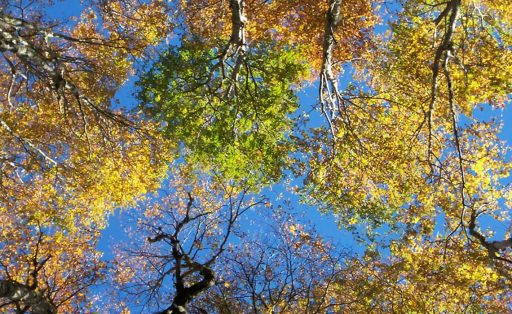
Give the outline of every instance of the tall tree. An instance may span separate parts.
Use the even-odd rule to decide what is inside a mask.
[[[162,174],[160,158],[164,157],[157,146],[151,147],[156,142],[151,123],[137,122],[138,118],[125,115],[112,109],[111,101],[115,93],[126,80],[131,71],[131,56],[142,54],[142,44],[131,47],[138,39],[129,37],[130,33],[123,32],[127,27],[121,24],[114,28],[107,15],[104,16],[104,27],[110,31],[109,37],[105,37],[95,18],[96,13],[91,9],[72,27],[58,21],[47,21],[38,14],[45,2],[21,4],[7,3],[0,12],[0,51],[2,55],[1,74],[4,79],[2,86],[1,134],[4,144],[2,148],[2,188],[9,192],[3,195],[23,195],[8,190],[43,188],[49,193],[44,201],[52,200],[58,202],[57,194],[61,196],[71,193],[70,198],[84,198],[74,204],[66,203],[65,208],[89,207],[90,217],[101,217],[104,209],[114,203],[124,205],[133,197],[146,191]],[[96,11],[103,12],[109,7],[99,6]],[[156,10],[155,14],[164,14]]]
[[[76,22],[51,19],[44,15],[48,1],[3,1],[0,10],[0,136],[2,143],[0,149],[0,216],[2,220],[1,253],[3,266],[0,270],[1,294],[1,306],[9,311],[42,313],[77,312],[87,304],[87,287],[99,280],[102,266],[94,246],[100,230],[105,226],[106,215],[117,206],[128,206],[136,198],[155,188],[164,173],[167,153],[152,123],[114,109],[111,103],[115,93],[126,81],[131,73],[133,58],[142,56],[146,47],[159,41],[167,33],[168,25],[157,18],[166,16],[164,3],[158,1],[145,4],[133,2],[83,3],[87,8]],[[144,14],[149,24],[136,23]]]
[[[159,192],[159,196],[141,204],[141,212],[133,217],[137,224],[137,229],[131,233],[131,243],[126,247],[121,247],[116,258],[115,278],[117,283],[130,299],[135,298],[137,303],[142,303],[142,311],[158,310],[162,313],[187,313],[191,302],[216,283],[218,277],[213,269],[219,258],[227,248],[230,238],[240,230],[239,220],[243,213],[263,202],[263,200],[247,195],[251,187],[244,185],[225,183],[219,176],[211,176],[192,171],[189,166],[183,166],[172,173],[168,186]]]
[[[476,249],[470,243],[474,241],[493,259],[509,262],[508,251],[512,241],[506,237],[497,241],[490,241],[486,231],[479,228],[479,217],[487,217],[499,222],[508,219],[502,213],[508,211],[508,186],[502,182],[508,176],[509,168],[506,156],[508,146],[499,140],[500,122],[483,120],[475,109],[489,105],[495,108],[504,106],[511,91],[510,67],[505,61],[510,55],[510,24],[500,17],[507,14],[509,7],[491,5],[483,1],[436,3],[422,3],[408,0],[397,19],[392,21],[389,37],[386,33],[365,56],[366,62],[354,63],[360,80],[345,92],[334,92],[320,100],[330,103],[335,113],[329,121],[331,128],[314,130],[310,137],[300,143],[304,146],[315,143],[309,161],[299,160],[298,167],[305,170],[308,177],[305,192],[327,210],[339,213],[343,222],[348,224],[359,223],[362,217],[376,223],[404,223],[422,236],[432,237],[437,216],[442,215],[444,219],[444,234],[448,242],[451,237],[469,238],[467,250]]]

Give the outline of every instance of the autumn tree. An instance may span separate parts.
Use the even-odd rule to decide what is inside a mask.
[[[35,13],[44,2],[28,6],[6,5],[0,14],[2,35],[1,41],[3,86],[2,101],[2,136],[4,143],[2,150],[3,189],[24,189],[33,186],[44,187],[43,182],[31,183],[40,180],[49,180],[47,189],[60,194],[73,190],[74,199],[94,195],[96,204],[91,204],[95,209],[114,202],[121,205],[137,194],[144,193],[161,173],[161,168],[145,169],[143,176],[139,169],[160,158],[158,146],[152,147],[151,140],[157,135],[151,132],[151,123],[134,121],[137,117],[131,117],[112,110],[110,103],[116,90],[126,81],[131,70],[130,56],[142,53],[140,45],[132,47],[137,38],[130,38],[124,33],[116,33],[108,16],[104,17],[104,27],[110,29],[112,38],[104,38],[95,22],[95,11],[87,11],[71,30],[67,25],[44,20]],[[86,204],[92,200],[77,200],[75,206],[65,205],[77,209],[79,203]],[[95,210],[91,208],[90,213],[97,217]],[[123,190],[123,196],[113,189]],[[47,200],[55,198],[48,194]],[[12,191],[3,194],[15,195]]]
[[[194,223],[197,216],[190,215],[191,222],[185,223],[187,212],[192,213],[193,202],[187,192],[182,191],[143,208],[149,211],[144,217],[136,216],[139,228],[133,231],[132,242],[118,255],[116,275],[129,299],[143,304],[143,310],[167,308],[161,313],[202,312],[223,313],[257,313],[270,311],[281,313],[321,313],[332,311],[343,313],[368,313],[426,311],[437,309],[448,312],[507,312],[510,295],[510,277],[494,264],[485,253],[477,250],[467,252],[464,243],[454,238],[447,244],[442,237],[430,242],[421,242],[411,236],[404,241],[392,241],[389,254],[381,255],[373,248],[368,248],[363,255],[354,254],[331,241],[324,239],[308,221],[301,220],[299,210],[289,207],[291,203],[274,200],[276,207],[267,200],[247,215],[249,219],[240,219],[224,230],[234,231],[229,238],[212,236],[213,240],[226,242],[222,251],[211,250],[210,239],[197,240],[202,234],[200,223],[187,233],[185,225]],[[181,299],[178,280],[180,272],[188,276],[183,276],[188,298],[182,308],[166,305]],[[182,196],[179,205],[185,213],[184,219],[174,219],[176,211],[170,210],[168,199]],[[185,252],[197,258],[183,263],[182,267],[177,267],[175,255],[186,259]],[[179,241],[174,238],[177,228],[189,237]],[[203,263],[195,264],[196,260],[212,261],[207,270],[201,273]],[[183,249],[183,255],[176,255],[172,243]],[[242,228],[243,223],[258,229]],[[216,191],[209,185],[208,194]],[[164,231],[165,224],[173,232]],[[157,248],[159,241],[167,242]],[[227,222],[227,217],[217,216]]]
[[[132,71],[132,61],[146,53],[144,48],[157,42],[168,33],[169,23],[157,24],[166,14],[166,7],[159,1],[144,4],[128,1],[91,3],[75,23],[51,19],[44,15],[48,1],[3,1],[0,10],[0,77],[0,136],[2,143],[0,150],[0,215],[2,219],[2,267],[0,271],[1,295],[2,306],[19,312],[50,313],[79,311],[78,305],[87,303],[85,296],[87,287],[98,280],[101,267],[95,245],[100,229],[104,227],[106,215],[116,206],[128,206],[137,197],[156,187],[165,170],[167,148],[162,148],[160,139],[151,122],[142,121],[140,117],[114,110],[111,102],[116,91],[125,83]],[[148,24],[136,23],[144,15]]]
[[[258,225],[258,230],[241,236],[239,241],[232,243],[224,254],[220,257],[216,267],[219,278],[214,286],[195,301],[195,307],[206,309],[213,313],[256,313],[267,312],[290,313],[323,313],[337,310],[344,304],[349,304],[357,300],[349,294],[338,294],[337,287],[341,278],[347,276],[346,260],[353,258],[348,252],[323,239],[309,223],[301,221],[298,217],[299,212],[285,204],[274,207],[261,208],[257,217],[252,218],[251,224]]]
[[[339,71],[341,63],[357,57],[368,45],[373,26],[376,21],[372,6],[372,2],[364,0],[336,1],[265,1],[243,0],[218,1],[206,0],[181,0],[185,21],[191,32],[209,42],[231,38],[236,34],[243,32],[244,36],[239,36],[248,48],[267,40],[271,40],[282,46],[290,45],[300,47],[306,56],[308,63],[316,72],[322,68],[325,41],[324,36],[326,31],[334,36],[337,43],[336,47],[332,46],[329,58],[338,66],[335,72]],[[341,23],[343,28],[331,27],[329,16],[332,10],[336,10],[336,22]]]
[[[297,219],[297,209],[280,209],[273,208],[272,217],[261,215],[257,232],[235,244],[221,257],[217,274],[223,279],[197,299],[197,307],[216,313],[259,313],[266,312],[289,313],[389,313],[428,312],[434,310],[451,313],[458,312],[506,312],[510,305],[510,278],[494,267],[485,254],[472,252],[469,256],[462,248],[453,247],[465,244],[450,242],[448,254],[445,241],[393,243],[390,256],[381,256],[370,248],[361,256],[352,254],[338,244],[323,239],[311,225]]]
[[[141,306],[142,311],[152,311],[157,310],[161,313],[187,313],[191,302],[215,284],[219,279],[215,271],[215,266],[227,247],[231,237],[240,231],[239,219],[246,211],[262,203],[263,199],[247,195],[252,187],[224,182],[220,177],[207,175],[193,171],[188,167],[184,166],[173,172],[170,179],[156,197],[140,204],[140,211],[132,216],[136,224],[136,229],[131,232],[131,243],[126,246],[120,246],[115,262],[114,277],[123,294]]]
[[[509,55],[510,24],[502,17],[510,11],[509,6],[473,1],[468,2],[454,1],[438,4],[407,1],[396,20],[391,20],[390,32],[377,38],[375,46],[364,55],[364,61],[354,63],[355,74],[351,85],[345,92],[334,89],[321,93],[322,108],[332,108],[327,122],[330,127],[315,129],[299,143],[305,147],[314,143],[308,159],[298,159],[298,172],[307,175],[304,191],[312,202],[338,214],[344,224],[351,225],[365,221],[371,225],[391,224],[403,229],[404,233],[414,232],[420,237],[431,237],[440,214],[446,219],[441,223],[446,241],[454,237],[467,240],[466,250],[471,251],[478,248],[487,252],[490,258],[504,261],[509,265],[508,249],[512,243],[508,236],[498,241],[491,241],[488,236],[492,230],[481,230],[479,220],[482,216],[504,222],[507,218],[509,191],[503,181],[509,174],[506,152],[509,147],[499,140],[500,124],[497,120],[486,121],[474,110],[485,106],[502,107],[507,103],[511,85],[508,64],[504,61]],[[473,241],[481,245],[475,247]]]

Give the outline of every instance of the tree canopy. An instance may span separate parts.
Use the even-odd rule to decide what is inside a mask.
[[[510,150],[512,138],[507,133],[512,77],[512,4],[505,0],[394,1],[350,0],[297,1],[229,0],[128,0],[102,1],[0,0],[0,312],[15,313],[387,313],[504,313],[512,311],[512,264]],[[68,5],[73,17],[60,16],[55,7]],[[324,230],[321,219],[331,220],[340,230]],[[126,227],[125,233],[109,227],[109,222]]]

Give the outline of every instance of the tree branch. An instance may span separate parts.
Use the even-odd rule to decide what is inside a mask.
[[[320,76],[319,99],[320,99],[321,111],[327,121],[334,140],[336,139],[336,134],[333,123],[336,116],[336,108],[339,108],[343,100],[339,92],[337,81],[333,74],[332,65],[332,55],[336,44],[335,31],[340,23],[341,19],[340,6],[341,8],[341,0],[332,0],[330,6],[329,10],[326,15],[326,19],[324,36],[323,49],[322,64]]]
[[[433,133],[433,120],[435,105],[437,100],[438,86],[438,79],[441,66],[441,62],[444,54],[452,49],[452,39],[456,23],[458,17],[461,0],[452,0],[447,5],[447,6],[440,16],[435,20],[436,26],[440,21],[441,19],[451,12],[446,32],[443,37],[441,43],[436,50],[434,60],[432,66],[432,74],[431,97],[427,114],[428,116],[427,122],[428,128],[428,137],[427,160],[431,166],[432,172],[433,173],[431,159],[433,155],[432,143]]]
[[[507,262],[512,264],[512,261],[502,257],[498,253],[508,248],[512,248],[512,238],[506,239],[508,240],[488,242],[484,235],[479,232],[476,228],[476,221],[478,216],[475,210],[473,210],[470,221],[469,228],[470,235],[477,239],[481,245],[485,247],[488,252],[489,257]]]
[[[46,40],[52,37],[59,37],[68,40],[68,38],[60,36],[47,29],[43,29],[31,23],[21,19],[15,18],[0,12],[0,52],[10,52],[14,54],[22,61],[31,67],[37,76],[46,77],[50,80],[52,89],[57,93],[59,102],[65,100],[64,91],[71,93],[79,103],[84,103],[101,115],[107,118],[123,125],[133,127],[133,124],[125,118],[97,105],[80,90],[75,84],[65,77],[66,68],[63,63],[61,56],[57,56],[52,50],[44,50],[50,57],[46,57],[41,51],[41,49],[21,35],[25,31],[42,36]]]

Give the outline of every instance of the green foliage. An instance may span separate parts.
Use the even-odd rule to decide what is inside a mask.
[[[222,60],[217,50],[206,48],[194,42],[185,42],[181,48],[170,48],[138,82],[141,107],[161,123],[168,137],[172,140],[178,141],[184,146],[187,159],[201,164],[207,169],[215,169],[228,178],[238,180],[243,178],[260,182],[270,182],[279,179],[290,147],[288,136],[293,126],[293,121],[290,116],[298,106],[294,91],[295,83],[305,75],[306,67],[295,50],[275,50],[269,45],[262,45],[247,52],[236,60]]]

